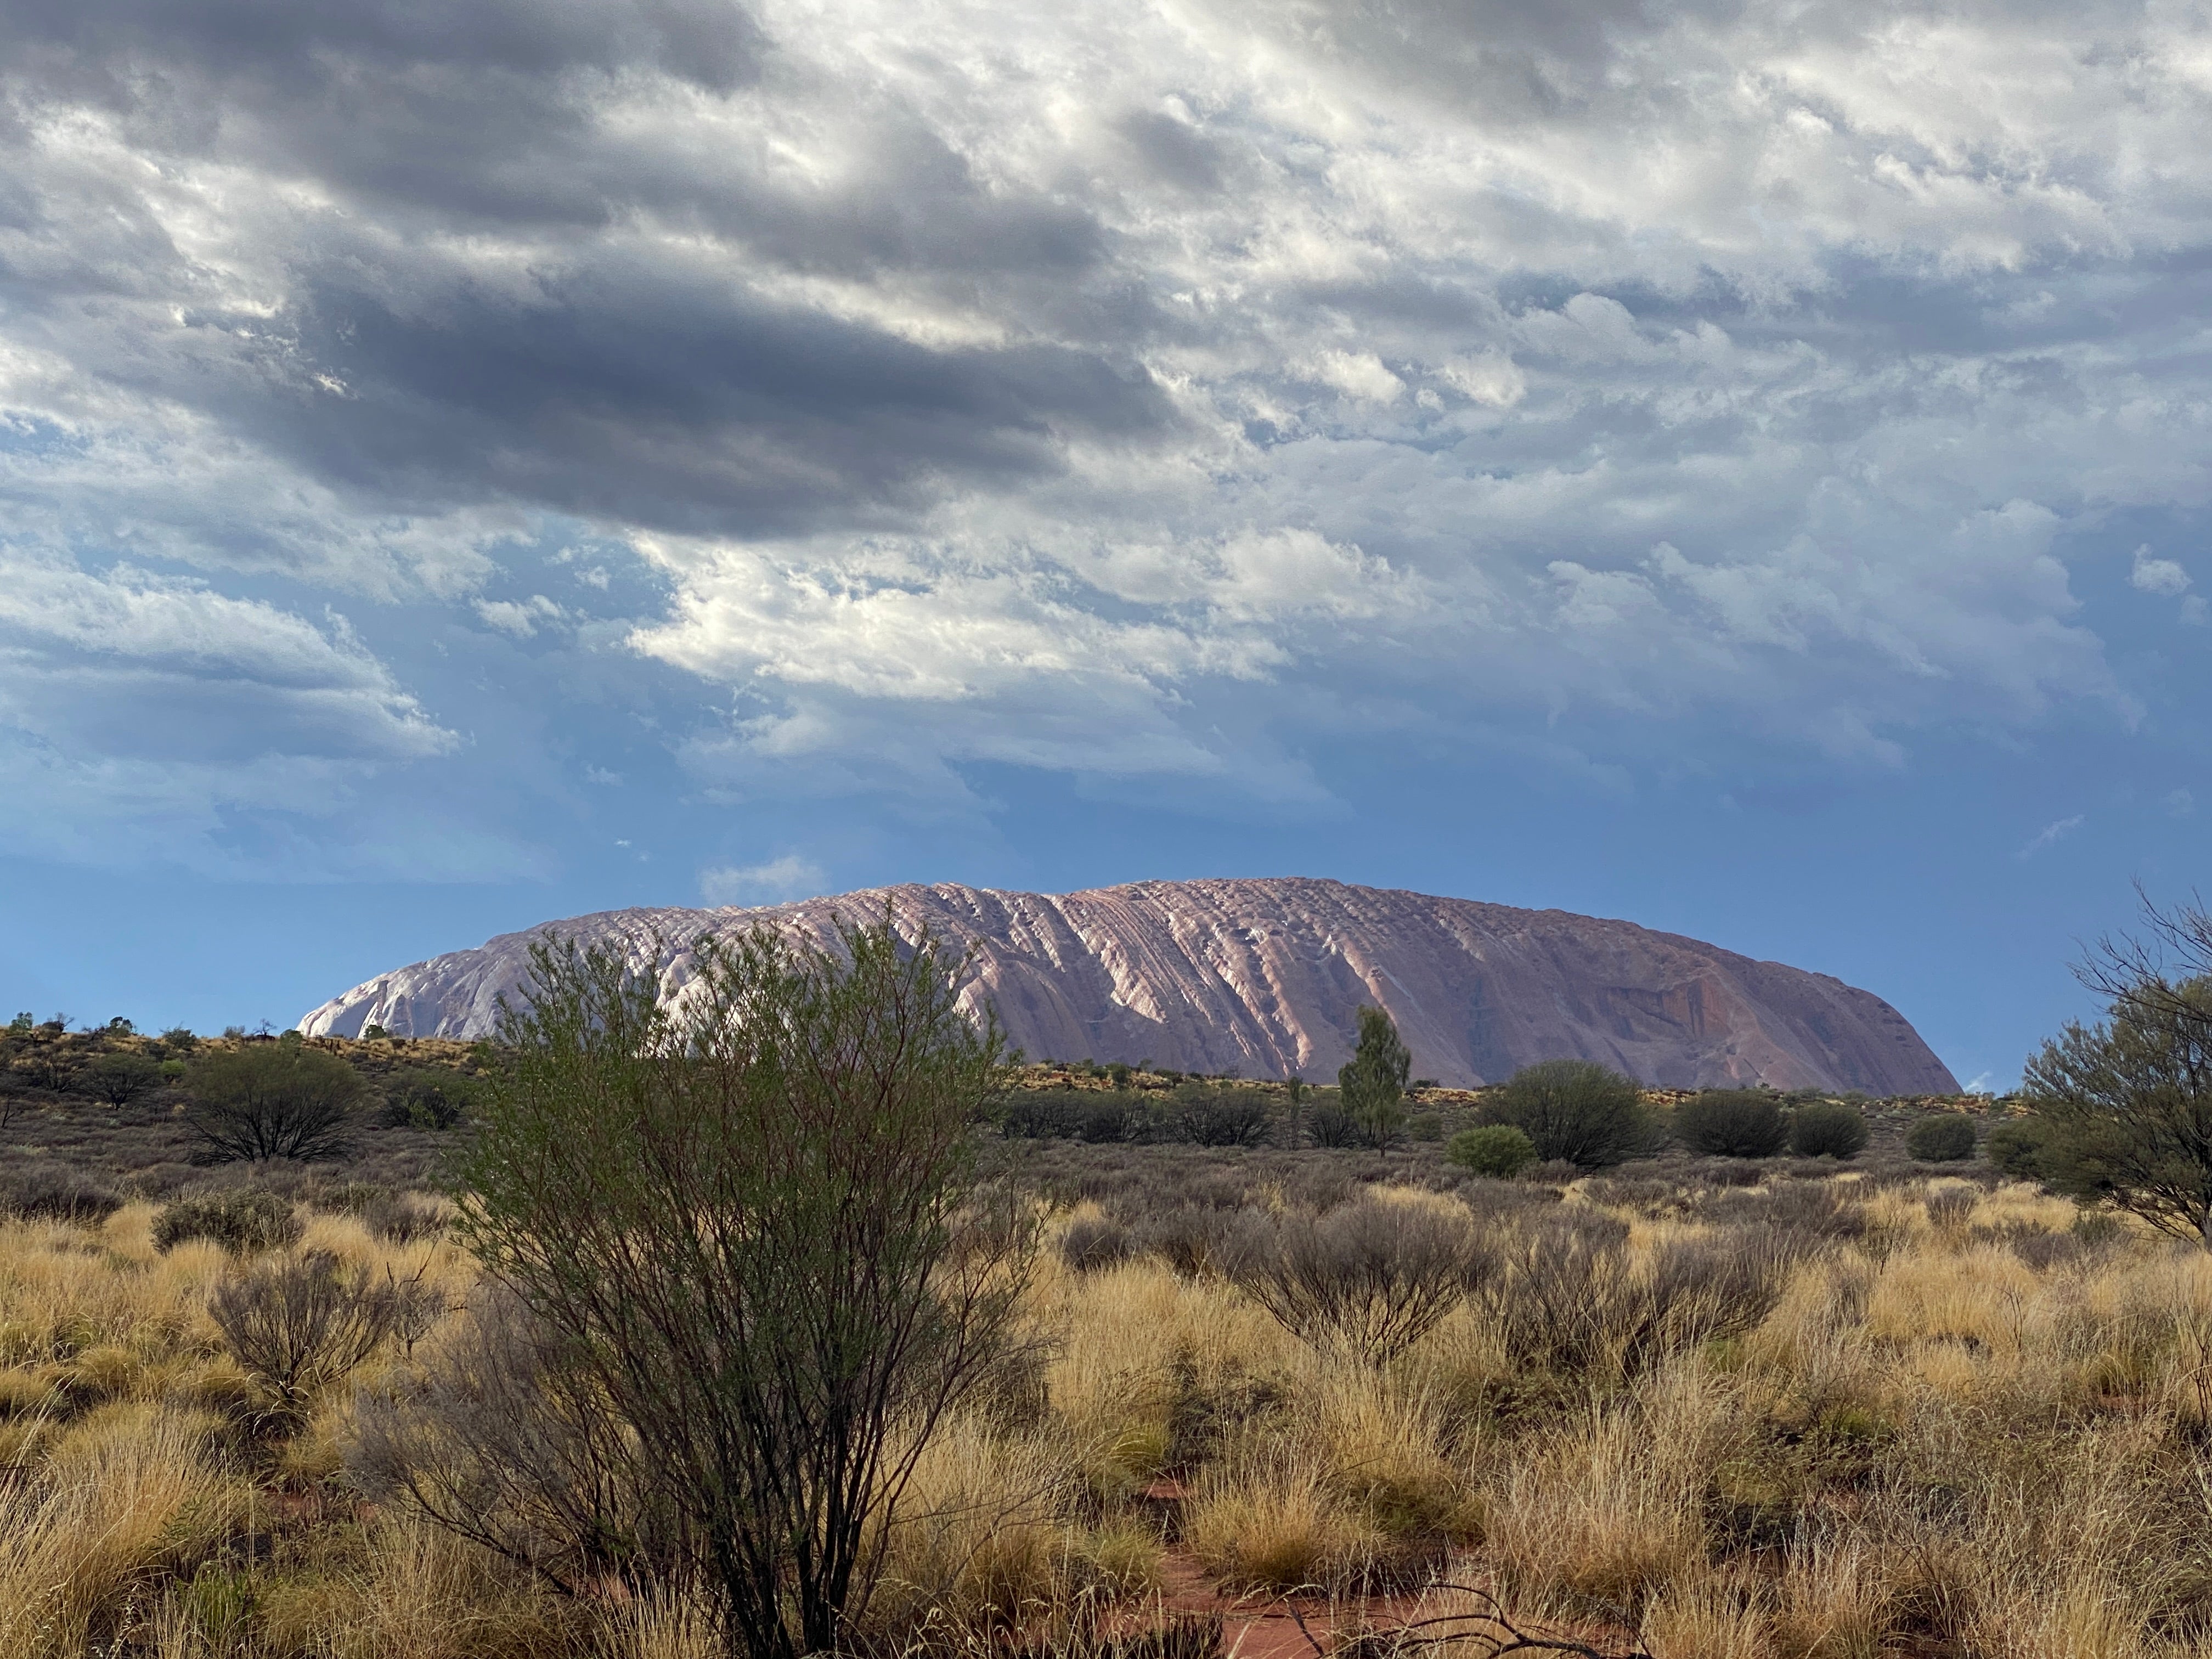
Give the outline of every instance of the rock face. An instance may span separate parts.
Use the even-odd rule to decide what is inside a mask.
[[[1056,896],[950,885],[905,885],[754,909],[640,908],[583,916],[386,974],[328,1002],[300,1021],[307,1034],[354,1036],[373,1023],[398,1034],[471,1037],[491,1030],[499,994],[514,996],[526,974],[528,945],[550,930],[581,942],[619,941],[639,967],[653,961],[669,994],[681,994],[698,935],[768,922],[819,942],[833,938],[831,916],[875,917],[889,902],[903,935],[922,927],[979,950],[963,1000],[994,1006],[1012,1042],[1032,1057],[1142,1061],[1181,1070],[1331,1081],[1355,1038],[1357,1007],[1372,1002],[1389,1011],[1413,1053],[1414,1074],[1459,1087],[1498,1081],[1530,1061],[1563,1057],[1595,1059],[1657,1087],[1759,1084],[1892,1094],[1955,1092],[1956,1081],[1902,1016],[1877,997],[1827,977],[1621,922],[1304,878],[1142,883]]]

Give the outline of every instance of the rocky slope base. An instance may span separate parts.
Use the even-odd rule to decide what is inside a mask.
[[[1012,1042],[1031,1055],[1143,1062],[1183,1071],[1328,1080],[1347,1055],[1362,1002],[1388,1009],[1413,1051],[1415,1073],[1455,1087],[1496,1081],[1534,1060],[1592,1058],[1659,1087],[1754,1084],[1886,1095],[1955,1092],[1956,1081],[1902,1016],[1877,997],[1833,979],[1622,922],[1304,878],[1149,882],[1059,896],[913,884],[755,909],[639,908],[577,917],[385,974],[321,1006],[300,1022],[309,1035],[354,1036],[373,1024],[398,1034],[469,1037],[491,1030],[497,996],[521,987],[530,945],[550,930],[580,941],[618,941],[641,967],[650,959],[672,995],[690,978],[690,943],[702,934],[767,922],[818,941],[833,938],[832,916],[878,916],[888,903],[908,936],[923,927],[978,950],[963,998],[971,1007],[994,1005]]]

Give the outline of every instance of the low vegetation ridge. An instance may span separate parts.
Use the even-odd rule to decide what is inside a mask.
[[[312,1035],[356,1035],[372,1025],[398,1032],[471,1039],[492,1030],[498,998],[520,989],[532,944],[550,933],[619,947],[677,994],[690,976],[694,941],[766,922],[815,944],[833,939],[835,916],[872,917],[891,908],[908,938],[925,929],[975,954],[961,995],[970,1012],[994,1007],[1014,1046],[1030,1054],[1273,1078],[1331,1076],[1352,1049],[1359,1006],[1382,1007],[1406,1036],[1417,1073],[1459,1087],[1502,1080],[1528,1063],[1565,1055],[1596,1060],[1653,1086],[1694,1088],[1751,1085],[1886,1095],[1955,1093],[1958,1082],[1896,1009],[1841,981],[1623,922],[1311,879],[1147,882],[1055,896],[942,884],[898,886],[757,909],[631,909],[574,918],[380,975],[305,1015],[300,1027]]]

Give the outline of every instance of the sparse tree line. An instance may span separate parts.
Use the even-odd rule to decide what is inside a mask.
[[[145,1037],[120,1017],[102,1026],[70,1031],[62,1016],[43,1023],[23,1012],[0,1031],[0,1128],[25,1109],[91,1103],[115,1111],[173,1109],[199,1138],[204,1162],[326,1159],[346,1152],[363,1127],[453,1128],[465,1120],[489,1060],[488,1045],[477,1045],[463,1062],[386,1062],[367,1068],[292,1031],[258,1037],[234,1026],[219,1039],[205,1039],[182,1027]]]

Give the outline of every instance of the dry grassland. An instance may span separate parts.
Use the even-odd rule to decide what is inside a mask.
[[[1256,1604],[1301,1587],[1316,1607],[1403,1600],[1437,1577],[1494,1591],[1516,1620],[1668,1659],[1849,1659],[1890,1654],[2116,1659],[2212,1653],[2212,1256],[2100,1225],[2031,1190],[1923,1178],[1869,1189],[1846,1178],[1717,1194],[1584,1182],[1556,1203],[1479,1182],[1462,1195],[1387,1190],[1365,1200],[1486,1218],[1499,1241],[1479,1291],[1388,1364],[1291,1334],[1232,1283],[1144,1249],[1141,1219],[1063,1209],[1048,1233],[1131,1225],[1134,1250],[1083,1271],[1048,1247],[1028,1295],[1031,1353],[929,1450],[888,1543],[884,1584],[860,1635],[888,1647],[978,1651],[1008,1630],[1066,1630],[1079,1609],[1189,1602],[1196,1575]],[[167,1659],[468,1659],[474,1656],[705,1659],[710,1632],[680,1596],[618,1591],[568,1600],[393,1504],[364,1505],[347,1482],[349,1425],[357,1397],[453,1340],[461,1313],[321,1392],[301,1422],[270,1430],[266,1389],[227,1352],[206,1304],[236,1260],[204,1240],[155,1250],[152,1206],[131,1204],[97,1225],[0,1224],[0,1654],[43,1659],[134,1653]],[[327,1250],[354,1271],[433,1285],[456,1311],[471,1288],[471,1264],[437,1236],[393,1244],[345,1216],[307,1212],[298,1254]]]

